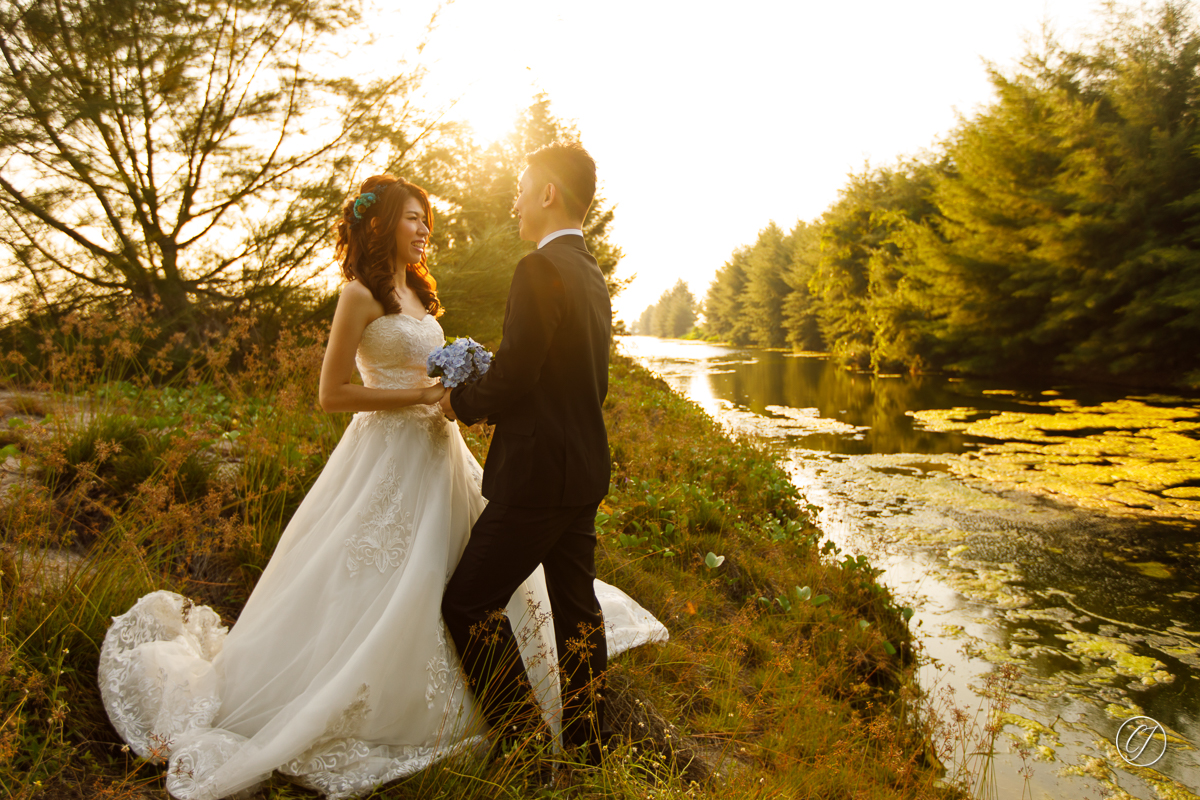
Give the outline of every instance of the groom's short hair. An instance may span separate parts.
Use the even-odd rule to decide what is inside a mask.
[[[596,166],[594,160],[578,141],[546,145],[526,156],[526,162],[536,175],[547,182],[554,183],[562,194],[565,208],[581,220],[585,217],[594,199],[596,187]]]

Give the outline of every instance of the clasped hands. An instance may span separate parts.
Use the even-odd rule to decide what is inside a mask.
[[[441,387],[439,383],[438,387],[442,392],[439,399],[435,401],[441,408],[446,418],[454,422],[457,419],[450,401],[450,389]]]

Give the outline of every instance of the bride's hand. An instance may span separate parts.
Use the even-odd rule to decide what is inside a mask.
[[[439,402],[447,389],[439,382],[424,390],[419,401],[423,404],[434,404]]]

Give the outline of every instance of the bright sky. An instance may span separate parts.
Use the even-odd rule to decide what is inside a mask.
[[[612,238],[626,253],[618,274],[638,278],[615,303],[619,316],[630,322],[681,276],[701,300],[713,275],[737,246],[751,243],[770,219],[789,229],[798,219],[814,219],[835,199],[847,173],[925,149],[954,126],[957,111],[967,113],[991,97],[983,59],[1011,68],[1024,50],[1024,39],[1048,19],[1062,39],[1072,44],[1097,23],[1098,0],[927,0],[835,2],[742,0],[719,3],[642,0],[497,2],[493,0],[458,0],[444,10],[421,60],[431,68],[427,89],[434,103],[461,97],[449,115],[471,122],[482,142],[501,136],[539,89],[548,92],[556,116],[577,121],[583,142],[597,159],[603,195],[617,206]],[[415,40],[436,3],[409,0],[394,19],[377,27],[398,42]]]

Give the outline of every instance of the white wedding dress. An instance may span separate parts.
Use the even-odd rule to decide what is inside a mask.
[[[395,411],[356,413],[317,481],[293,517],[236,624],[227,632],[213,611],[164,590],[147,595],[109,628],[100,655],[99,684],[112,725],[139,756],[168,760],[167,789],[179,800],[221,798],[254,788],[276,770],[332,798],[353,797],[483,742],[484,726],[471,701],[439,611],[443,589],[464,548],[472,524],[486,502],[480,494],[481,471],[454,424],[444,419],[438,406],[419,405]],[[432,384],[425,367],[427,356],[445,342],[437,319],[394,314],[375,319],[364,332],[356,360],[365,386],[404,389]],[[507,606],[529,673],[548,721],[557,730],[559,703],[554,636],[544,578],[539,567]],[[667,639],[666,628],[620,590],[598,581],[595,586],[604,611],[610,657],[635,645]]]

